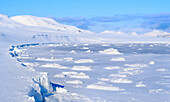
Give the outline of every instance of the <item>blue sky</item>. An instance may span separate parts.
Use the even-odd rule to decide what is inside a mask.
[[[170,0],[0,0],[0,13],[10,16],[21,15],[25,15],[44,16],[65,17],[85,17],[104,16],[122,15],[125,14],[149,14],[162,13],[166,13],[170,11]]]
[[[0,0],[0,13],[3,14],[10,16],[23,15],[30,15],[44,17],[49,17],[55,19],[57,22],[65,24],[72,25],[78,27],[82,29],[90,30],[96,32],[101,32],[105,30],[115,30],[129,32],[133,31],[138,32],[150,30],[154,29],[165,30],[169,32],[170,32],[170,0]]]

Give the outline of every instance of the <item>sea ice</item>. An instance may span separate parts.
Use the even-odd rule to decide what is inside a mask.
[[[105,51],[99,51],[100,54],[123,54],[121,53],[116,49],[110,48],[108,49],[103,50]]]

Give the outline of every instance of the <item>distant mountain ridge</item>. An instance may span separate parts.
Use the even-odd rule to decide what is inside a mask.
[[[97,42],[99,43],[104,42],[102,43],[115,42],[148,42],[167,41],[163,39],[157,39],[156,37],[165,37],[163,38],[169,37],[170,34],[165,32],[151,32],[153,31],[144,34],[140,34],[140,35],[135,32],[125,33],[126,32],[116,31],[109,31],[107,30],[103,32],[99,33],[97,33],[86,30],[81,29],[73,26],[61,24],[57,22],[53,19],[44,17],[39,17],[27,15],[15,16],[11,17],[5,16],[7,15],[0,14],[0,40],[7,41],[14,41],[18,43],[21,42],[52,42],[59,43],[63,42],[68,43],[83,43],[81,42],[92,43]],[[153,39],[154,36],[155,38]]]
[[[83,30],[76,27],[67,25],[61,24],[52,19],[43,17],[39,17],[27,15],[17,16],[9,17],[5,15],[1,14],[0,15],[0,26],[7,27],[11,27],[11,28],[24,26],[37,28],[39,27],[42,28],[46,28],[55,30],[59,31],[63,31],[71,33],[71,32],[74,33],[93,33],[87,30]]]

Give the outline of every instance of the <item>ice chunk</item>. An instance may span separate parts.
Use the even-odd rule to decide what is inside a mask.
[[[71,57],[67,57],[63,58],[65,61],[71,61],[75,60]]]
[[[149,93],[157,93],[164,92],[162,93],[166,92],[164,89],[153,89],[149,90]]]
[[[59,93],[67,93],[68,91],[66,89],[62,88],[56,87],[56,92]]]
[[[72,46],[76,46],[75,47],[79,45],[75,44]]]
[[[75,63],[91,63],[95,62],[91,59],[82,59],[75,61]]]
[[[64,46],[62,44],[48,44],[47,46],[53,47]]]
[[[93,89],[102,90],[115,91],[124,91],[126,89],[121,89],[118,87],[113,86],[109,84],[107,84],[103,82],[97,82],[99,83],[89,85],[85,88]]]
[[[55,77],[59,77],[60,78],[65,77],[76,78],[89,79],[90,77],[84,73],[83,72],[77,73],[79,72],[63,72],[60,74],[56,74]]]
[[[109,67],[105,67],[103,68],[109,70],[116,69],[120,69],[120,67],[118,66],[107,66]]]
[[[150,63],[148,64],[154,65],[156,63],[154,61],[150,61]]]
[[[51,59],[46,58],[42,57],[44,58],[38,58],[40,57],[36,58],[36,60],[41,61],[62,61],[62,59],[56,59],[55,57],[51,57]]]
[[[88,46],[90,44],[84,44],[84,46]]]
[[[84,47],[81,49],[90,49],[88,47]]]
[[[123,54],[121,53],[116,49],[110,48],[108,49],[103,50],[105,51],[99,51],[100,54]]]
[[[59,78],[64,78],[66,76],[62,74],[57,74],[53,76]]]
[[[132,83],[132,80],[126,79],[114,79],[109,82],[118,83]]]
[[[139,69],[140,68],[124,68],[123,71],[131,71]]]
[[[93,52],[90,50],[85,51],[88,53]]]
[[[125,78],[129,76],[127,75],[115,74],[111,74],[108,76],[113,77],[118,77]]]
[[[66,83],[73,84],[82,84],[83,82],[79,80],[74,80],[72,81],[66,81]]]
[[[50,82],[49,76],[47,72],[40,72],[40,76],[39,77],[34,79],[35,81],[36,82],[40,84],[41,89],[41,93],[48,93],[53,92],[52,84]]]
[[[118,58],[112,58],[111,61],[125,61],[125,58],[121,57],[116,57]]]
[[[105,81],[106,81],[114,83],[132,83],[132,81],[128,79],[116,78],[101,78],[98,80]]]
[[[68,67],[60,65],[61,64],[52,63],[48,63],[39,67],[46,67],[53,68],[64,69],[68,69]]]
[[[134,75],[139,74],[144,72],[141,70],[132,70],[130,71],[118,71],[119,74],[125,74]]]
[[[143,67],[147,67],[149,65],[143,64],[125,64],[125,66],[132,67],[137,67],[142,68]]]
[[[75,54],[77,53],[73,50],[72,50],[68,53],[72,53]]]
[[[75,75],[79,73],[72,71],[70,72],[62,72],[62,74],[66,75],[75,74]]]
[[[168,70],[164,68],[159,68],[161,69],[156,69],[156,71],[160,71],[164,72],[168,71]]]
[[[71,78],[80,78],[85,79],[89,79],[90,77],[84,73],[81,72],[75,75],[67,75]]]
[[[141,83],[143,82],[140,82],[136,84],[136,87],[146,87],[148,85]]]
[[[90,71],[91,69],[91,67],[83,66],[75,66],[71,69],[73,70],[77,70]]]
[[[111,45],[105,44],[101,45],[104,46],[109,46]]]

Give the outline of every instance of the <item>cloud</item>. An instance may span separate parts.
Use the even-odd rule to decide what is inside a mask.
[[[57,22],[70,25],[75,26],[79,28],[93,31],[98,32],[100,32],[106,30],[121,30],[125,29],[128,31],[127,29],[131,30],[136,29],[154,29],[165,30],[169,30],[170,28],[170,13],[161,13],[163,14],[159,14],[143,15],[118,15],[107,17],[93,17],[89,18],[79,17],[73,18],[69,17],[65,18],[60,18],[50,17],[57,21]]]

